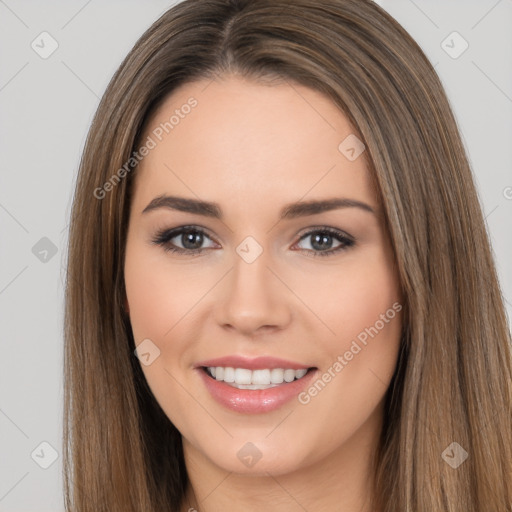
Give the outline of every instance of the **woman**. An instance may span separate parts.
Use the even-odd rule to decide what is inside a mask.
[[[112,79],[95,116],[81,162],[71,220],[66,306],[65,470],[68,511],[257,510],[432,511],[512,510],[511,360],[510,336],[491,252],[468,161],[446,96],[433,68],[416,43],[390,16],[369,0],[200,1],[184,1],[166,12],[139,40]]]

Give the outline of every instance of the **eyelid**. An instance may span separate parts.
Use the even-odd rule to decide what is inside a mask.
[[[159,244],[157,243],[165,244],[165,239],[171,239],[175,237],[180,235],[183,231],[194,231],[200,233],[204,235],[215,243],[220,245],[210,233],[209,229],[203,226],[196,224],[189,224],[185,225],[180,225],[173,228],[164,228],[157,230],[155,235],[150,242]],[[194,251],[198,253],[198,250]]]
[[[181,225],[174,228],[164,228],[158,231],[156,235],[151,241],[151,243],[162,246],[166,252],[175,253],[192,257],[198,256],[205,251],[212,248],[186,249],[174,246],[169,248],[168,244],[171,239],[187,231],[192,231],[204,235],[214,243],[220,245],[210,234],[208,228],[195,224]],[[348,249],[354,245],[356,241],[355,237],[341,229],[323,225],[318,225],[305,228],[302,233],[297,235],[298,239],[292,247],[293,247],[309,236],[315,233],[327,233],[335,238],[340,242],[340,246],[324,251],[316,251],[309,249],[295,249],[299,252],[305,252],[314,256],[329,256]]]
[[[301,239],[305,236],[309,235],[313,232],[326,232],[337,235],[341,235],[350,240],[355,242],[356,238],[340,228],[336,228],[325,225],[316,225],[318,226],[313,226],[306,228],[302,233],[297,236]]]
[[[323,225],[325,226],[315,226],[307,228],[305,232],[301,235],[300,235],[298,240],[294,245],[294,246],[315,233],[326,233],[339,241],[340,243],[339,247],[332,248],[325,251],[316,251],[308,249],[297,249],[298,252],[304,252],[313,257],[325,257],[334,256],[347,250],[354,246],[356,242],[355,236],[354,237],[343,230]]]

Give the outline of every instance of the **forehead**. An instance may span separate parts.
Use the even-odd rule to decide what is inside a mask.
[[[168,96],[149,121],[142,140],[144,144],[151,139],[153,147],[140,163],[137,172],[137,195],[147,197],[160,193],[181,193],[189,197],[196,195],[205,199],[233,201],[237,197],[244,201],[295,201],[303,197],[338,193],[368,200],[373,197],[369,177],[364,158],[349,159],[345,152],[347,144],[342,141],[352,141],[357,134],[347,119],[331,100],[315,90],[289,82],[269,85],[231,76],[185,84]]]

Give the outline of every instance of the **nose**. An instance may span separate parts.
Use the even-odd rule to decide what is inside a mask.
[[[255,261],[249,263],[235,253],[232,269],[224,280],[218,299],[216,314],[216,320],[222,328],[234,330],[241,334],[249,336],[285,328],[291,320],[290,300],[293,295],[280,278],[276,277],[277,273],[267,255],[265,250]]]

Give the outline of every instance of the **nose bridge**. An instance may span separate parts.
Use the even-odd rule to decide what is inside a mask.
[[[289,319],[289,308],[286,289],[269,268],[273,267],[271,252],[264,248],[253,236],[248,236],[236,247],[233,259],[233,268],[227,277],[218,311],[218,322],[249,333],[263,326],[282,327]]]

